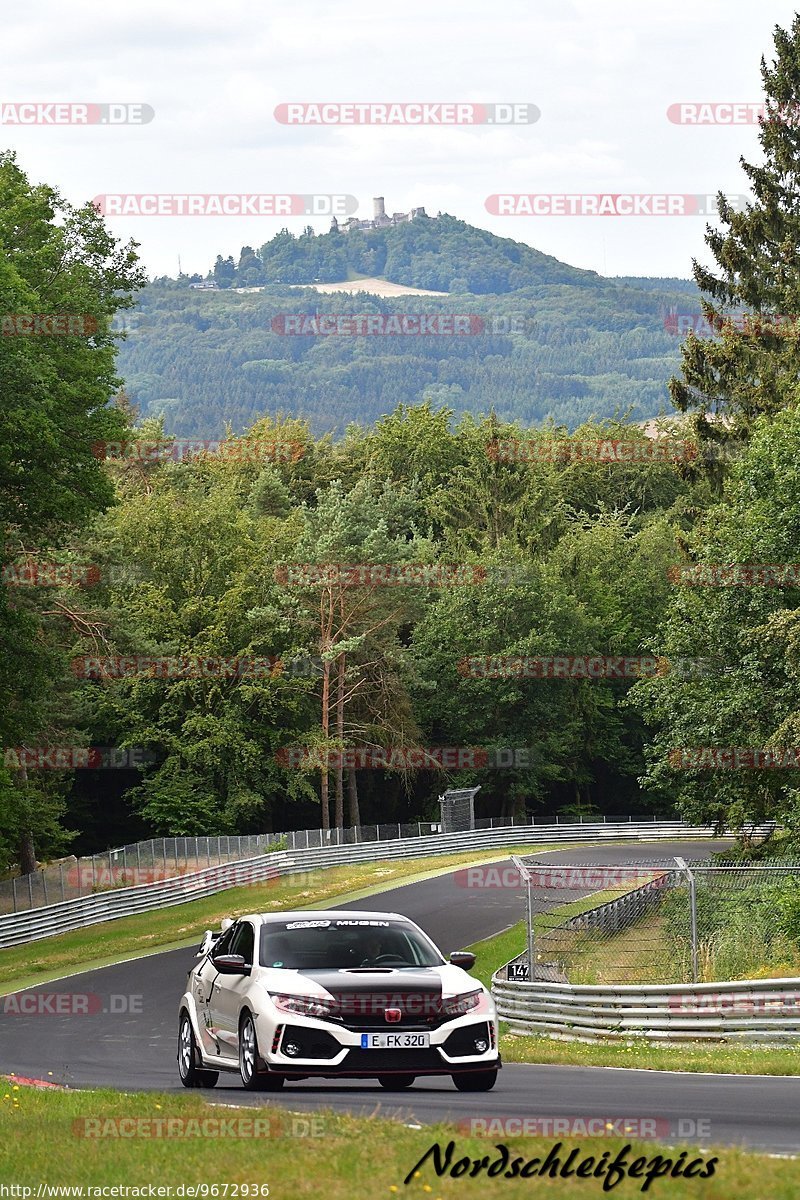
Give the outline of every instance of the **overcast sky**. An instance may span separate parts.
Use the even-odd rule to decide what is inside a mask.
[[[16,149],[30,177],[56,184],[75,204],[108,193],[257,193],[348,194],[359,198],[359,216],[371,216],[372,196],[383,194],[390,212],[423,205],[431,216],[442,210],[580,266],[611,275],[689,275],[692,256],[704,256],[702,217],[494,216],[484,206],[491,193],[745,193],[738,157],[758,158],[756,126],[681,126],[667,120],[667,106],[683,101],[757,101],[762,98],[758,61],[771,57],[774,27],[790,25],[796,4],[770,0],[713,0],[684,4],[639,0],[523,0],[378,3],[296,0],[291,4],[207,0],[165,7],[164,0],[106,2],[39,0],[33,7],[6,6],[0,55],[3,104],[27,101],[150,104],[156,115],[146,126],[0,126],[0,145]],[[176,274],[179,253],[183,270],[207,272],[217,253],[237,255],[243,243],[259,246],[285,224],[300,233],[306,217],[109,217],[114,234],[138,241],[149,274]],[[272,115],[281,102],[416,101],[529,102],[542,110],[537,123],[507,127],[318,127],[282,125]],[[330,225],[324,218],[310,221],[320,233]]]

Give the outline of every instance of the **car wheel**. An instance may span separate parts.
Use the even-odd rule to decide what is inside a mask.
[[[184,1087],[214,1087],[218,1081],[219,1073],[198,1067],[199,1053],[192,1025],[188,1014],[185,1010],[181,1015],[179,1028],[178,1049],[178,1058],[180,1077]]]
[[[387,1090],[392,1091],[399,1091],[404,1090],[412,1086],[415,1081],[416,1077],[412,1075],[387,1075],[378,1077],[378,1081],[381,1086]]]
[[[239,1031],[239,1056],[240,1072],[244,1088],[248,1090],[278,1090],[283,1086],[284,1080],[283,1076],[258,1072],[259,1051],[255,1027],[252,1016],[248,1011],[241,1016]]]
[[[497,1081],[498,1069],[490,1070],[459,1073],[452,1076],[456,1088],[461,1091],[477,1092],[490,1091]]]

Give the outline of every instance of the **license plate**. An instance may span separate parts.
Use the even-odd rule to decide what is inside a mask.
[[[417,1033],[382,1032],[378,1033],[361,1033],[361,1049],[409,1049],[428,1048],[430,1044],[430,1034],[426,1032]]]

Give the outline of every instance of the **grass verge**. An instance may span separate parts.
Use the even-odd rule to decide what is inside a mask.
[[[35,1198],[39,1185],[96,1187],[125,1186],[147,1190],[149,1184],[162,1188],[161,1196],[189,1196],[191,1185],[206,1185],[206,1197],[237,1198],[267,1195],[275,1200],[325,1196],[326,1200],[390,1200],[399,1193],[413,1200],[444,1200],[491,1195],[532,1198],[603,1195],[601,1178],[563,1178],[543,1178],[533,1174],[556,1144],[556,1139],[498,1136],[478,1137],[452,1125],[414,1127],[379,1118],[359,1118],[322,1111],[297,1115],[276,1107],[233,1108],[210,1105],[200,1095],[126,1095],[110,1091],[63,1092],[2,1085],[0,1080],[0,1157],[4,1183],[31,1188]],[[573,1169],[590,1155],[594,1161],[587,1174],[607,1155],[610,1162],[625,1147],[628,1165],[641,1158],[639,1178],[625,1178],[612,1191],[619,1200],[641,1195],[648,1168],[657,1155],[670,1161],[670,1170],[701,1158],[696,1174],[705,1172],[714,1158],[713,1179],[671,1177],[665,1182],[656,1179],[649,1195],[668,1194],[671,1199],[786,1200],[797,1195],[797,1163],[733,1149],[689,1149],[681,1160],[680,1149],[611,1136],[565,1139],[557,1151],[561,1164],[574,1149]],[[450,1141],[455,1143],[450,1165],[462,1159],[498,1161],[497,1143],[506,1144],[511,1158],[538,1159],[529,1178],[471,1177],[469,1163],[458,1177],[436,1175],[432,1156],[417,1166],[430,1147],[438,1142],[444,1155]],[[212,1123],[221,1120],[243,1132],[214,1136]],[[153,1132],[173,1129],[170,1137]]]
[[[294,908],[312,908],[335,899],[344,903],[375,895],[390,888],[436,876],[470,863],[497,861],[507,858],[510,852],[464,853],[441,856],[377,862],[307,871],[295,877],[275,878],[261,883],[228,890],[213,896],[134,916],[103,922],[72,932],[0,950],[0,994],[57,978],[73,970],[88,971],[128,958],[190,945],[199,940],[205,928],[216,928],[223,918],[233,913],[258,912]],[[514,853],[544,852],[555,847],[531,847],[518,850],[515,846]]]

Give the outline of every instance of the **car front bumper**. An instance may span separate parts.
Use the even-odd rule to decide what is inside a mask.
[[[399,1048],[363,1048],[362,1035],[376,1033],[374,1027],[364,1031],[347,1029],[336,1024],[293,1015],[285,1015],[278,1023],[263,1017],[256,1017],[259,1046],[264,1068],[273,1074],[332,1077],[346,1076],[368,1078],[386,1074],[443,1075],[498,1069],[502,1064],[497,1044],[497,1025],[494,1019],[485,1015],[456,1019],[432,1030],[402,1028],[400,1034],[425,1032],[429,1033],[429,1045],[425,1047]],[[393,1032],[390,1026],[384,1032]]]

